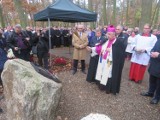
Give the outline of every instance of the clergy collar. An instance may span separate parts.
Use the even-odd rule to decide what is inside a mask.
[[[145,34],[147,33],[142,33],[139,35],[147,37],[151,37],[151,33]]]
[[[111,42],[113,45],[116,41],[116,38],[115,38],[111,40],[108,39],[108,42]]]
[[[114,39],[108,39],[109,41],[113,41],[117,38],[112,38]]]

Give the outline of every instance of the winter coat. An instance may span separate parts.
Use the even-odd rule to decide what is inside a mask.
[[[73,35],[72,39],[72,43],[74,47],[73,58],[73,59],[78,60],[85,60],[86,56],[86,51],[87,53],[86,48],[88,44],[88,39],[86,34],[84,33],[83,32],[81,38],[77,32],[76,31]],[[82,46],[82,48],[79,47]]]

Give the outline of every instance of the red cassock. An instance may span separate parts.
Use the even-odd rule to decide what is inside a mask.
[[[150,54],[149,54],[150,52],[157,40],[156,36],[155,36],[151,34],[144,34],[140,35],[140,34],[136,36],[136,40],[135,44],[136,43],[134,47],[138,49],[145,50],[145,51],[141,53],[136,53],[138,52],[134,51],[133,52],[131,60],[131,64],[129,76],[129,79],[135,81],[135,82],[139,82],[139,81],[143,80],[143,77],[149,62],[150,58]]]
[[[129,78],[131,80],[135,80],[133,81],[137,82],[141,80],[143,80],[143,77],[146,70],[147,66],[142,65],[135,63],[132,62],[131,65],[130,69]]]

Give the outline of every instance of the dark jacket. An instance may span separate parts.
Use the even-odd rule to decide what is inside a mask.
[[[97,36],[96,36],[94,37],[93,37],[89,43],[90,48],[91,47],[95,47],[95,44],[100,43],[102,44],[106,42],[107,38],[106,38],[103,36],[101,36],[99,40],[97,40]]]
[[[95,32],[93,31],[92,30],[90,35],[88,35],[88,41],[90,42],[91,41],[94,36],[95,38]]]
[[[34,38],[32,31],[30,31],[26,30],[25,33],[26,31],[25,35],[26,34],[29,36],[30,40],[31,41],[29,41],[31,46],[33,46],[32,40],[33,42],[33,36]]]
[[[124,64],[125,58],[125,51],[126,47],[125,40],[123,36],[119,36],[116,41],[112,46],[113,62],[112,71],[112,75],[111,82],[112,80],[111,87],[112,85],[111,90],[111,92],[115,94],[118,93],[119,93],[120,89],[121,77]]]
[[[59,30],[55,30],[55,34],[56,38],[60,38],[61,34],[61,31]]]
[[[9,31],[5,32],[4,35],[5,38],[6,40],[11,32]]]
[[[0,70],[2,70],[5,62],[6,62],[7,58],[7,54],[5,50],[6,46],[6,42],[4,38],[0,37]]]
[[[158,58],[151,58],[150,61],[149,69],[148,70],[150,74],[156,77],[160,78],[160,56],[159,54]],[[155,45],[151,51],[152,52],[159,52],[160,54],[160,39],[158,40],[157,41]]]
[[[26,49],[30,46],[29,42],[28,42],[24,39],[29,37],[28,33],[27,35],[26,32],[22,31],[22,32],[18,34],[14,31],[12,32],[11,32],[7,39],[7,45],[8,47],[13,49],[13,52],[15,52],[14,49],[15,47],[19,47],[18,44],[18,43],[17,39],[20,34],[22,36],[22,40],[26,47]],[[20,49],[21,49],[21,48],[20,47]]]
[[[69,30],[63,30],[62,32],[62,36],[65,37],[67,37],[68,39],[69,35]]]
[[[37,45],[37,53],[43,52],[48,53],[49,51],[49,42],[47,41],[49,41],[47,36],[44,32],[42,37],[41,35],[38,39],[39,39]]]
[[[120,33],[120,36],[119,34],[117,38],[118,42],[119,40],[123,43],[125,48],[127,47],[127,43],[128,37],[126,34]]]
[[[159,39],[160,41],[160,34],[159,34],[155,36],[158,38],[156,39]]]

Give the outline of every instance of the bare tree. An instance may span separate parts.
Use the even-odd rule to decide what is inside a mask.
[[[5,24],[3,16],[3,11],[2,4],[2,0],[0,0],[0,19],[1,27],[5,27]]]
[[[93,11],[93,0],[88,0],[88,7],[90,11]],[[92,28],[94,28],[94,23],[92,21],[90,24],[91,29]]]
[[[27,25],[27,15],[23,8],[22,9],[22,4],[21,0],[13,0],[15,7],[16,10],[18,14],[20,21],[20,22],[22,26],[22,27],[26,27]]]
[[[113,0],[113,14],[111,23],[114,25],[116,24],[116,8],[117,0]]]
[[[144,25],[146,24],[144,23],[149,23],[149,25],[151,21],[152,9],[152,4],[153,0],[142,0],[142,10],[141,15],[140,26],[140,30],[142,30]]]
[[[107,18],[106,5],[106,0],[103,0],[102,4],[103,6],[103,17],[104,25],[105,25],[109,24],[107,22]]]

